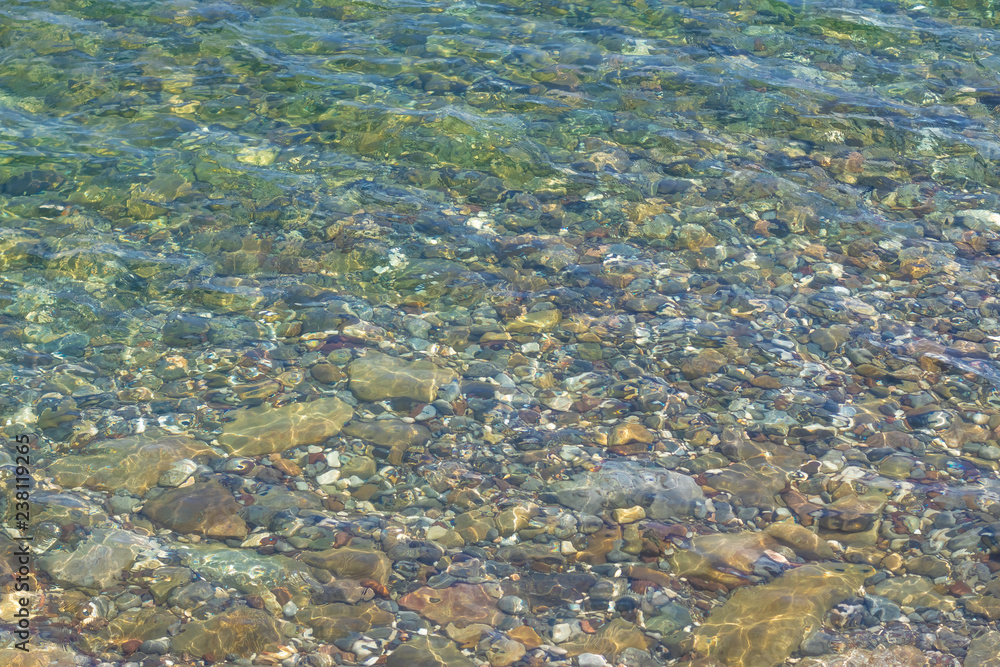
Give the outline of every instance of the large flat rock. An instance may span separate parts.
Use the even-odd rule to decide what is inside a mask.
[[[365,356],[357,359],[349,365],[350,389],[359,400],[368,401],[378,401],[390,398],[406,397],[428,403],[436,398],[438,388],[457,379],[457,374],[448,369],[441,368],[428,361],[408,361],[376,352],[369,351]]]
[[[716,608],[694,633],[694,650],[698,654],[728,667],[774,667],[785,661],[799,646],[804,638],[821,625],[824,616],[832,607],[855,594],[864,581],[876,571],[871,566],[836,563],[824,563],[802,566],[788,571],[772,582],[762,586],[739,588],[722,607]]]
[[[240,508],[231,492],[216,481],[208,481],[166,491],[154,499],[147,501],[143,510],[148,517],[159,524],[183,534],[195,533],[218,539],[242,538],[247,535],[247,525],[237,514]]]
[[[387,583],[391,565],[389,558],[383,552],[352,547],[334,548],[319,552],[303,552],[300,557],[303,563],[326,570],[338,577],[363,580],[371,579],[382,585]]]
[[[353,408],[337,398],[327,398],[305,403],[296,403],[274,408],[267,405],[236,411],[234,420],[225,424],[222,433],[218,438],[219,445],[233,455],[254,456],[281,452],[300,445],[320,444],[328,438],[338,434],[344,425],[353,415]]]
[[[105,590],[121,579],[122,572],[133,564],[139,554],[153,546],[148,539],[123,530],[96,528],[91,535],[79,543],[76,549],[70,553],[54,549],[38,559],[38,565],[58,584],[91,592]]]
[[[244,656],[275,650],[282,639],[276,621],[263,611],[242,606],[238,606],[223,613],[214,616],[206,620],[195,620],[183,626],[183,630],[171,640],[171,649],[178,654],[186,653],[190,655],[201,656],[223,657],[229,654]]]
[[[177,461],[202,456],[218,457],[213,451],[201,442],[184,436],[166,434],[161,431],[152,431],[120,439],[99,441],[89,445],[80,453],[58,459],[48,468],[48,472],[62,487],[85,487],[97,490],[115,491],[122,489],[136,495],[143,495],[156,484],[161,474]]]
[[[412,424],[398,420],[376,420],[369,422],[354,421],[347,425],[344,430],[345,435],[366,440],[380,447],[389,448],[389,460],[394,464],[399,464],[408,448],[422,446],[430,440],[432,434],[425,426],[418,424]]]

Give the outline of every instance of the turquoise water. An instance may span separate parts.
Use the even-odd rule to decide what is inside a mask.
[[[579,664],[583,653],[634,666],[702,657],[729,666],[829,664],[837,651],[968,666],[988,651],[1000,606],[995,574],[1000,366],[997,277],[1000,248],[1000,34],[992,1],[393,2],[343,1],[188,2],[0,1],[0,410],[5,438],[31,434],[36,557],[33,649],[71,665],[73,654],[114,664],[161,660],[324,665],[386,659],[389,664]],[[795,600],[779,612],[747,603],[746,591]],[[10,538],[15,538],[13,482],[3,490]],[[9,631],[15,603],[8,581],[0,608]],[[88,579],[103,548],[115,555]],[[195,580],[227,592],[206,599]],[[261,571],[261,586],[235,575]]]

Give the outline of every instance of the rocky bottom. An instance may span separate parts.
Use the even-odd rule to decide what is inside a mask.
[[[983,0],[390,0],[6,0],[0,3],[0,625],[0,667],[147,667],[387,665],[391,667],[693,666],[752,667],[1000,666],[1000,55],[996,3]],[[31,652],[18,651],[15,619],[29,608]],[[33,561],[21,574],[21,532],[31,538]]]
[[[968,442],[992,440],[987,428],[942,408],[911,409],[895,428],[816,452],[814,428],[780,436],[737,426],[694,429],[684,444],[654,427],[683,395],[634,382],[632,400],[647,416],[608,418],[615,399],[575,398],[567,409],[507,409],[519,386],[492,363],[459,358],[440,365],[360,348],[334,351],[321,362],[338,378],[326,399],[227,410],[217,435],[201,439],[148,426],[135,436],[93,441],[47,465],[32,491],[34,650],[4,649],[3,665],[173,664],[296,665],[659,665],[683,662],[731,667],[886,665],[995,665],[1000,645],[999,504],[991,477],[996,459],[948,454]],[[14,540],[3,536],[5,594],[0,610],[7,619],[16,611]],[[726,363],[701,365],[711,350],[690,357],[688,375],[721,379]],[[13,508],[13,466],[2,468],[8,507]],[[929,432],[944,445],[940,454],[923,447]]]

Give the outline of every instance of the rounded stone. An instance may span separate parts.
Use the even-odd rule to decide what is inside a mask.
[[[528,610],[528,604],[522,599],[513,595],[508,595],[499,599],[497,603],[497,608],[508,614],[515,615],[525,614]]]

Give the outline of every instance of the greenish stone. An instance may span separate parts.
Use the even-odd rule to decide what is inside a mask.
[[[350,378],[350,390],[359,400],[370,401],[379,401],[389,398],[405,397],[428,403],[436,398],[438,388],[458,378],[453,371],[426,361],[408,361],[373,351],[369,351],[366,355],[355,360],[348,367],[348,374]]]
[[[99,490],[115,491],[121,489],[140,496],[157,484],[159,477],[177,461],[202,457],[216,458],[217,454],[200,442],[183,436],[169,435],[154,429],[148,429],[145,433],[116,440],[103,440],[89,444],[78,454],[57,459],[49,466],[48,471],[60,485],[68,488],[81,486]]]
[[[231,654],[247,657],[252,654],[276,650],[282,638],[276,620],[264,611],[243,606],[239,606],[205,620],[198,620],[187,623],[179,634],[171,639],[171,647],[174,652],[200,656],[225,656]]]
[[[260,407],[235,411],[233,420],[226,423],[218,439],[220,446],[233,454],[247,456],[276,453],[301,445],[318,444],[339,433],[344,424],[353,416],[353,409],[338,398],[325,398],[306,403],[293,403],[276,409],[266,405]]]

